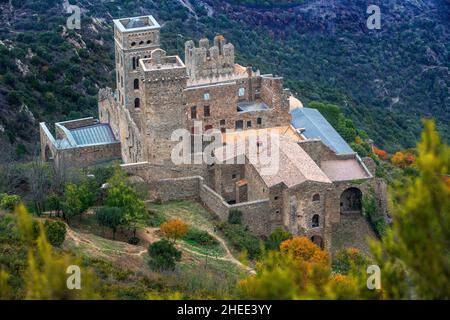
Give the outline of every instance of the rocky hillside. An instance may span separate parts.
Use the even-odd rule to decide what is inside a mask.
[[[449,140],[450,99],[449,95],[450,37],[449,28],[450,4],[449,0],[386,0],[380,1],[346,0],[325,1],[317,0],[277,1],[231,0],[227,1],[209,0],[107,0],[99,1],[77,0],[0,0],[0,126],[1,160],[19,159],[36,151],[38,122],[60,120],[96,114],[96,95],[98,88],[114,84],[113,59],[112,18],[146,14],[154,14],[163,26],[163,46],[173,53],[183,54],[183,44],[186,39],[223,33],[237,48],[239,62],[252,65],[267,73],[285,75],[288,84],[306,104],[313,100],[335,103],[382,147],[391,150],[413,146],[420,129],[420,117],[435,117],[441,131]],[[81,30],[66,30],[66,9],[69,4],[78,4],[82,11]],[[368,30],[366,26],[368,3],[380,4],[383,24],[380,30]]]

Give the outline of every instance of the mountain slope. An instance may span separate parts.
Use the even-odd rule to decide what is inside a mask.
[[[441,0],[416,1],[406,0],[372,1],[380,3],[382,18],[382,30],[367,30],[366,25],[368,1],[358,0],[325,1],[313,0],[274,2],[239,1],[197,0],[125,0],[121,1],[13,0],[0,0],[0,18],[3,27],[0,32],[0,145],[3,151],[0,161],[34,153],[38,146],[38,121],[54,121],[96,114],[96,96],[98,88],[114,84],[113,57],[112,18],[148,14],[154,14],[162,25],[162,45],[171,53],[183,54],[184,40],[222,33],[237,46],[238,62],[252,65],[267,73],[273,73],[285,76],[287,83],[307,105],[309,101],[318,100],[335,103],[382,147],[392,150],[413,146],[418,137],[421,116],[437,117],[439,129],[449,141],[450,100],[449,95],[450,38],[449,31],[450,1]],[[81,6],[82,12],[81,30],[65,30],[68,2]]]

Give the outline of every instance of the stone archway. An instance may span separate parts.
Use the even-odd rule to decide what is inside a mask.
[[[357,188],[353,187],[345,190],[342,194],[340,198],[340,213],[343,214],[361,214],[362,212],[362,191]]]
[[[323,251],[324,247],[324,242],[322,237],[318,235],[315,235],[310,238],[312,242],[322,249]]]

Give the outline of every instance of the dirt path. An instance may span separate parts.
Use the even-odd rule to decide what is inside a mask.
[[[225,251],[225,256],[221,257],[217,257],[212,255],[209,255],[191,250],[181,243],[177,244],[178,248],[195,255],[203,257],[208,257],[212,259],[223,261],[227,261],[235,265],[251,274],[256,274],[255,270],[243,264],[233,256],[224,239],[215,234],[212,230],[205,228],[204,231],[208,232],[212,237],[218,241],[220,245]],[[102,248],[89,238],[89,234],[84,234],[73,229],[66,225],[67,227],[67,238],[72,240],[76,246],[85,245],[94,254],[108,258],[112,258],[110,254],[105,253],[105,248]],[[101,239],[112,244],[114,243],[123,246],[124,250],[115,249],[112,254],[117,257],[122,255],[140,257],[147,253],[147,249],[143,246],[134,246],[120,241],[116,241],[104,238]],[[138,235],[146,244],[150,244],[162,239],[157,233],[159,228],[146,227],[138,231]]]
[[[226,253],[224,257],[216,257],[212,255],[208,255],[203,253],[197,252],[188,248],[180,243],[176,245],[180,249],[195,255],[205,257],[209,257],[212,259],[231,262],[232,263],[252,274],[256,274],[255,270],[243,264],[233,256],[225,241],[220,237],[213,233],[212,231],[205,228],[204,231],[208,232],[211,236],[217,240]],[[160,228],[152,228],[148,227],[143,229],[140,233],[141,237],[145,239],[149,243],[155,242],[161,238],[155,234]]]

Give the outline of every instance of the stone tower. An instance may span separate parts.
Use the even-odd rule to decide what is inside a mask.
[[[114,20],[115,55],[116,65],[117,100],[120,105],[127,108],[131,112],[139,111],[141,104],[141,99],[139,91],[141,84],[139,77],[139,60],[149,58],[152,50],[160,48],[160,26],[152,16],[142,16],[140,17],[126,18]]]
[[[214,77],[218,78],[219,77],[230,75],[234,72],[235,58],[235,53],[234,46],[231,44],[226,42],[226,39],[221,35],[219,35],[214,38],[214,43],[211,47],[208,39],[204,38],[199,41],[199,48],[195,47],[195,43],[191,41],[186,42],[185,47],[185,58],[187,71],[189,76],[192,81],[195,81],[203,78]]]
[[[148,149],[147,162],[157,164],[166,164],[170,165],[172,150],[176,143],[171,141],[171,135],[176,130],[186,128],[186,118],[184,106],[184,97],[183,92],[187,86],[187,76],[185,64],[178,56],[166,56],[166,52],[161,49],[156,49],[151,52],[150,58],[140,60],[140,73],[143,84],[141,91],[142,101],[141,119],[147,145]]]

